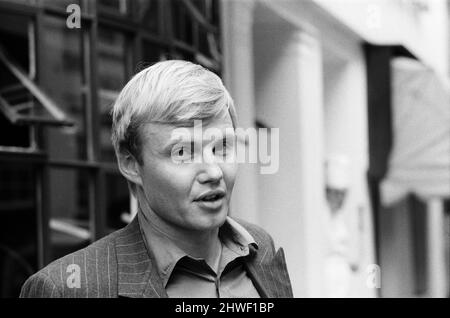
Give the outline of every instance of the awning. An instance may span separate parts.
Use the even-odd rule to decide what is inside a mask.
[[[409,193],[413,193],[424,199],[431,197],[450,197],[450,89],[447,83],[432,70],[416,60],[403,57],[393,59],[391,63],[392,81],[391,85],[392,91],[393,145],[389,160],[388,173],[381,183],[381,202],[385,205],[390,205],[401,199]]]

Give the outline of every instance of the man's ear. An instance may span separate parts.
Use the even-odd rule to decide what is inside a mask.
[[[118,162],[118,166],[121,173],[126,179],[133,183],[137,185],[142,185],[142,180],[139,169],[139,164],[135,157],[127,151],[118,151],[116,154]]]

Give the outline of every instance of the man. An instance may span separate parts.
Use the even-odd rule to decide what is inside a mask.
[[[259,227],[229,217],[229,204],[237,170],[234,137],[230,135],[237,123],[233,101],[218,76],[198,65],[184,61],[171,60],[157,63],[134,76],[120,93],[113,110],[112,138],[121,172],[128,182],[132,193],[137,199],[139,206],[138,214],[130,224],[83,249],[55,261],[28,279],[21,290],[21,297],[277,297],[293,297],[282,248],[276,252],[271,237]],[[215,134],[198,134],[199,124]]]

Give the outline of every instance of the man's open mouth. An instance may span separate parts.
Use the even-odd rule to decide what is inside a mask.
[[[198,197],[195,201],[212,202],[222,199],[226,195],[225,191],[221,190],[213,190],[205,193],[204,193]]]

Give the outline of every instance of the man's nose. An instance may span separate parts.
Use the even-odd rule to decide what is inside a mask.
[[[198,178],[200,183],[215,183],[220,182],[223,177],[223,173],[222,170],[218,164],[214,163],[207,163],[209,164],[204,164],[203,171],[200,173]]]

